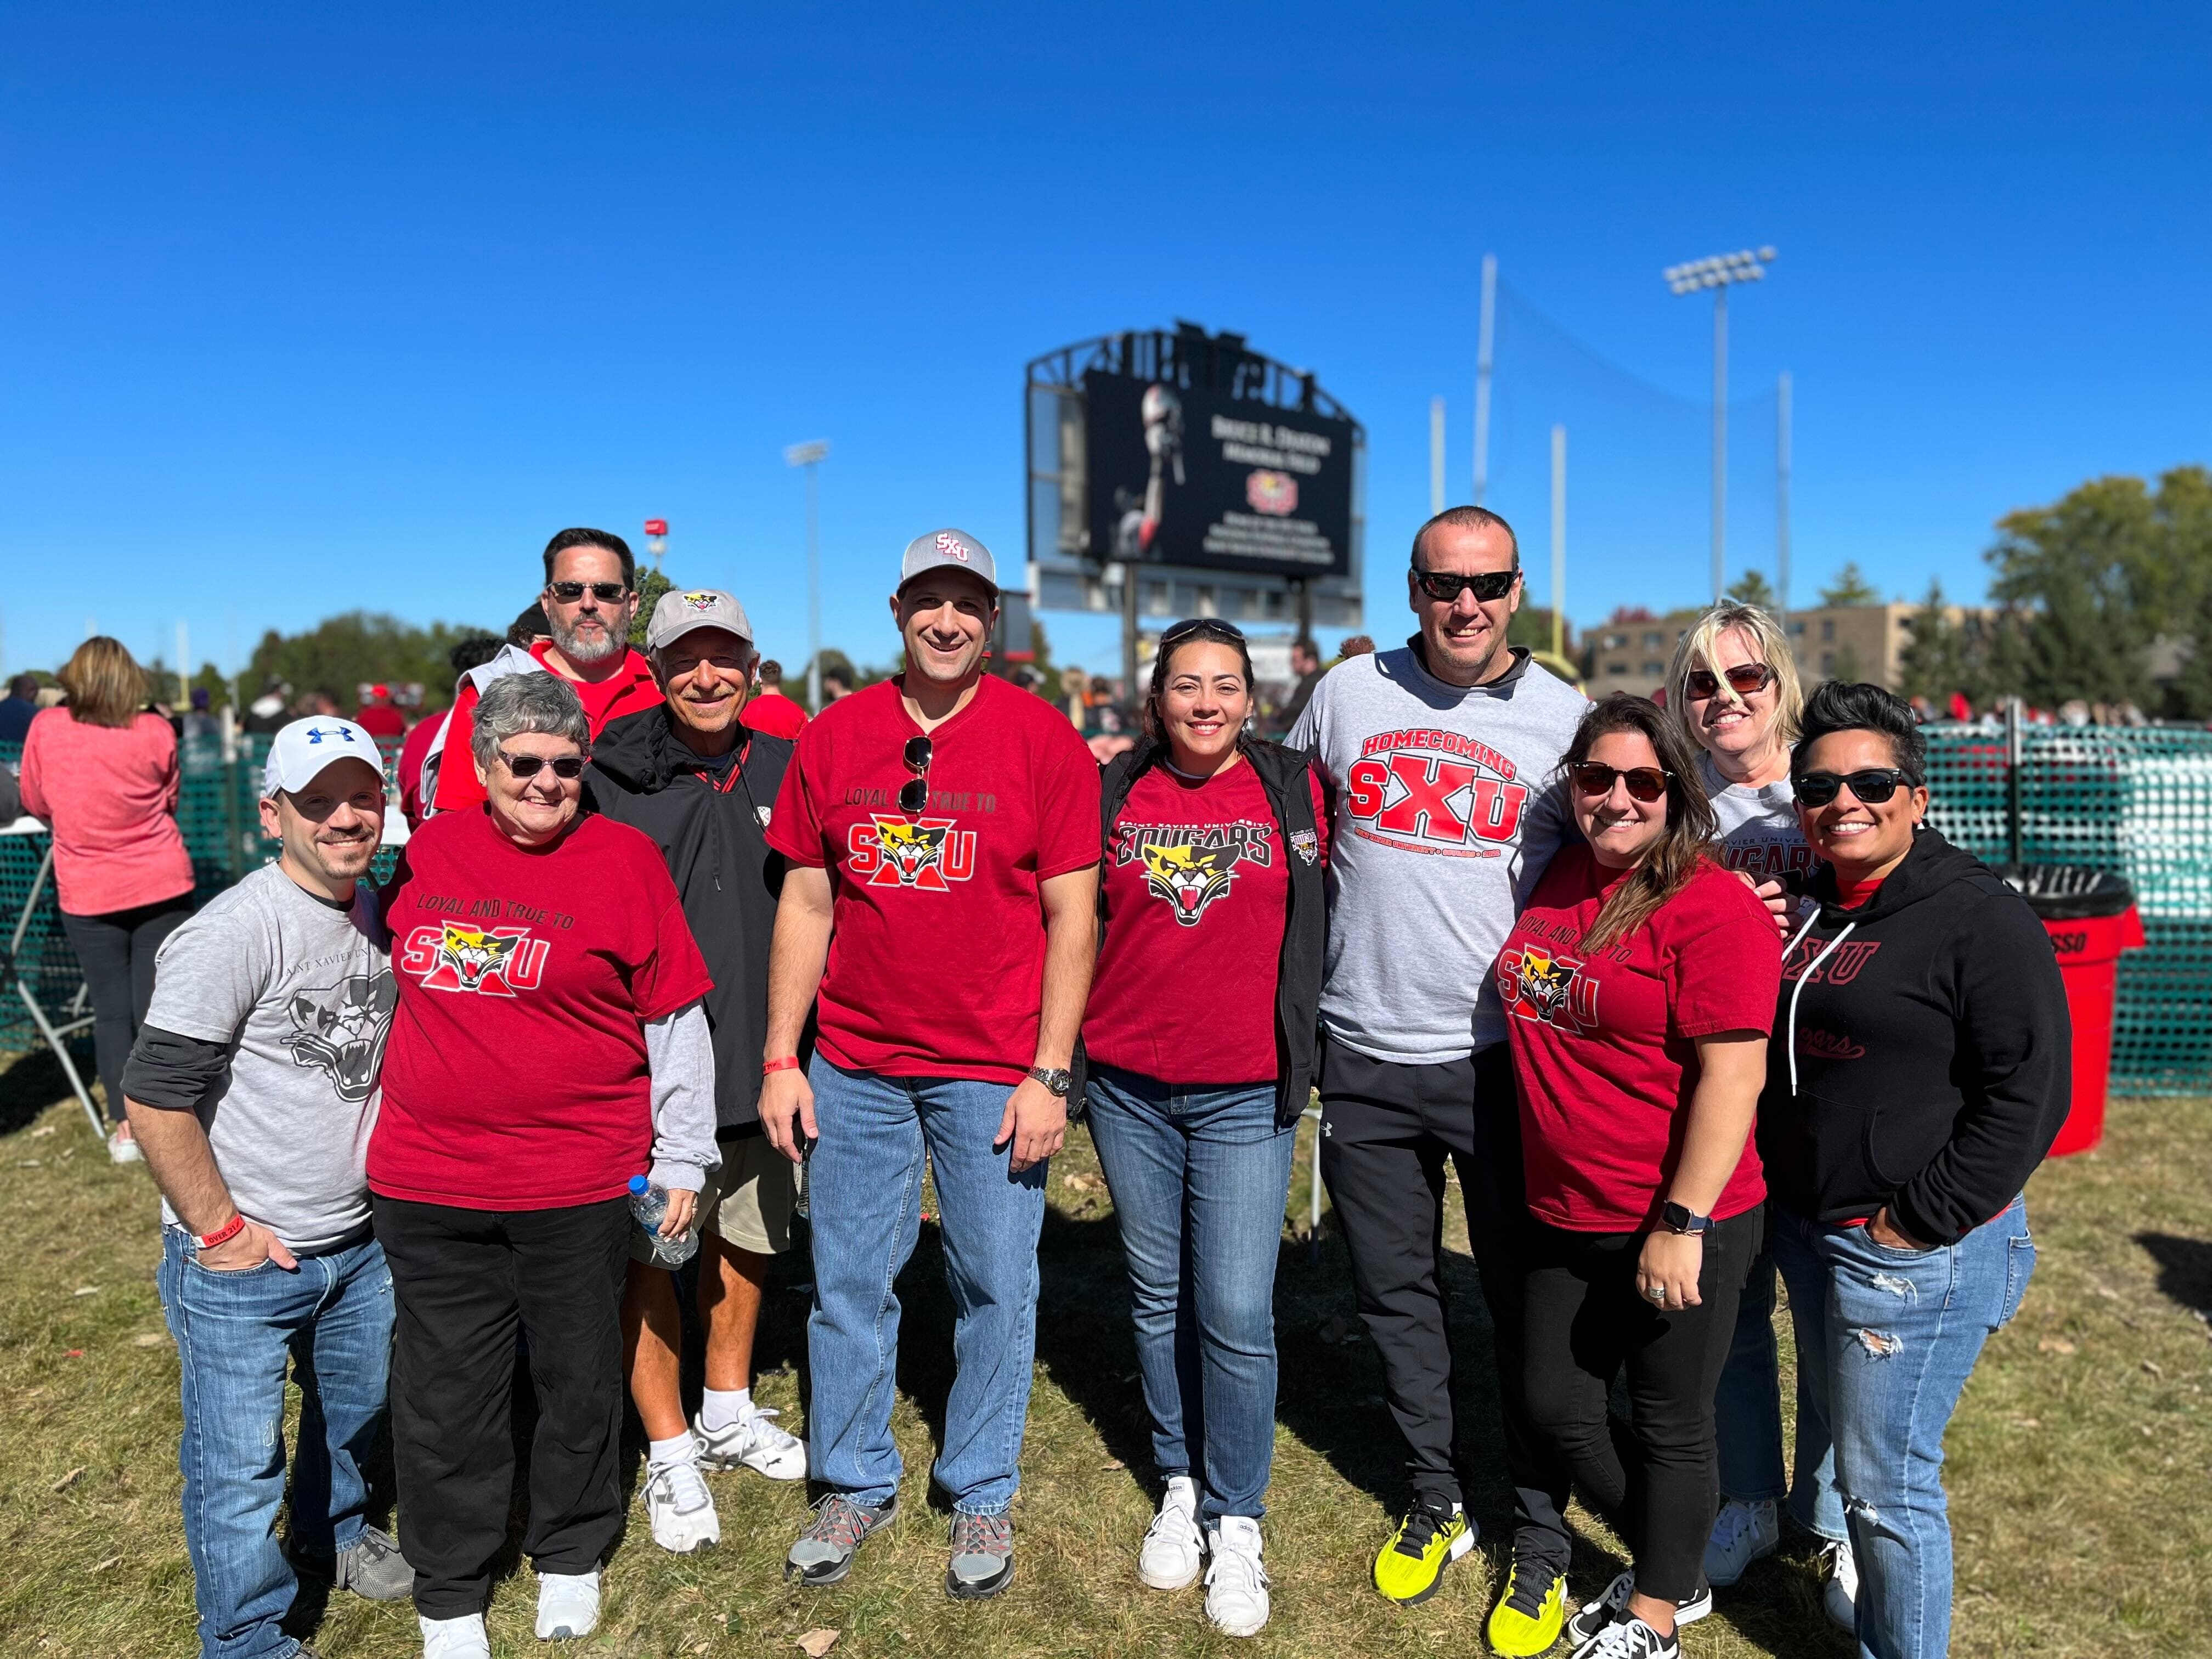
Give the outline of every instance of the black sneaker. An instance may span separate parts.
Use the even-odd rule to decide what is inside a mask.
[[[1585,1603],[1566,1621],[1567,1638],[1578,1644],[1587,1644],[1609,1626],[1626,1619],[1628,1601],[1635,1589],[1635,1576],[1632,1571],[1618,1574],[1598,1599]],[[1712,1612],[1713,1600],[1711,1586],[1702,1586],[1694,1596],[1677,1604],[1676,1622],[1678,1626],[1699,1620]]]

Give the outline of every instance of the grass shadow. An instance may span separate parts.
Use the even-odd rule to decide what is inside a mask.
[[[75,1121],[83,1121],[66,1075],[52,1051],[42,1043],[18,1056],[0,1073],[0,1135],[12,1134],[30,1126],[47,1109],[58,1102],[68,1102],[75,1109]],[[85,1044],[73,1056],[79,1063],[81,1073],[89,1072],[89,1048]]]
[[[2199,1313],[2212,1313],[2212,1241],[2182,1237],[2168,1234],[2147,1231],[2135,1234],[2135,1241],[2159,1264],[2158,1290],[2180,1305]]]

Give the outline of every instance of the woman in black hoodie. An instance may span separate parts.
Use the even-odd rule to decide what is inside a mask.
[[[1790,1284],[1826,1291],[1792,1297],[1809,1404],[1831,1433],[1861,1582],[1856,1618],[1861,1652],[1871,1659],[1936,1659],[1948,1649],[1953,1553],[1940,1472],[1944,1431],[1985,1340],[2016,1312],[2035,1260],[2021,1190],[2049,1148],[2069,1108],[2069,1022],[2050,939],[2027,904],[1989,869],[1925,826],[1924,745],[1909,706],[1879,687],[1829,682],[1808,701],[1791,781],[1808,842],[1826,862],[1810,884],[1820,907],[1789,944],[1759,1129],[1774,1207],[1777,1260]]]

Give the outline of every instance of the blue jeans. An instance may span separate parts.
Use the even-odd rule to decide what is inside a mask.
[[[812,1392],[807,1418],[811,1475],[859,1503],[876,1505],[895,1495],[903,1467],[890,1431],[901,1307],[892,1285],[918,1242],[925,1147],[939,1200],[947,1279],[955,1307],[955,1379],[946,1404],[944,1443],[932,1474],[960,1511],[986,1516],[1005,1513],[1018,1486],[1018,1466],[1032,1380],[1040,1234],[1048,1164],[1010,1173],[1011,1146],[993,1146],[1012,1087],[1005,1083],[848,1073],[817,1055],[809,1067],[819,1136],[807,1170],[816,1297],[807,1328]]]
[[[1277,1126],[1274,1084],[1184,1089],[1114,1067],[1094,1065],[1090,1079],[1090,1127],[1113,1198],[1131,1277],[1138,1356],[1153,1429],[1153,1461],[1164,1475],[1201,1472],[1201,1525],[1224,1516],[1260,1517],[1271,1468],[1278,1384],[1273,1292],[1296,1139],[1296,1125]]]
[[[180,1359],[183,1431],[179,1449],[185,1540],[195,1575],[201,1659],[287,1659],[301,1644],[279,1627],[293,1603],[297,1580],[276,1536],[288,1470],[283,1425],[288,1355],[303,1394],[297,1456],[290,1466],[292,1547],[308,1557],[331,1557],[352,1547],[362,1532],[367,1492],[361,1464],[384,1436],[394,1306],[390,1273],[374,1241],[301,1260],[295,1273],[267,1262],[243,1273],[221,1273],[199,1265],[183,1229],[164,1228],[159,1291]]]
[[[1820,1229],[1816,1248],[1826,1272],[1826,1301],[1830,1423],[1835,1437],[1837,1469],[1861,1579],[1856,1620],[1861,1659],[1940,1659],[1948,1653],[1952,1607],[1952,1543],[1941,1475],[1945,1430],[1987,1337],[2014,1317],[2036,1260],[2021,1198],[1954,1245],[1918,1253],[1883,1248],[1862,1228]]]
[[[1733,1343],[1716,1398],[1720,1489],[1724,1498],[1747,1502],[1787,1498],[1789,1511],[1802,1526],[1826,1540],[1843,1541],[1848,1535],[1828,1422],[1828,1370],[1820,1357],[1826,1352],[1826,1271],[1814,1249],[1820,1229],[1770,1199],[1766,1249],[1754,1264],[1739,1310]],[[1788,1289],[1797,1353],[1795,1473],[1784,1486],[1778,1347],[1771,1322],[1777,1273]]]

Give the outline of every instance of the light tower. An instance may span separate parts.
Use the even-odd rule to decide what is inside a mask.
[[[809,647],[808,695],[810,713],[820,713],[820,609],[819,603],[817,469],[819,465],[830,449],[827,441],[811,441],[789,446],[784,453],[787,465],[804,469],[806,481],[808,586],[808,632]]]
[[[1674,294],[1680,295],[1710,288],[1715,295],[1711,543],[1711,583],[1713,600],[1717,603],[1723,596],[1725,582],[1727,346],[1727,291],[1734,283],[1760,281],[1778,254],[1773,246],[1763,246],[1755,251],[1747,249],[1668,267],[1662,274]]]

